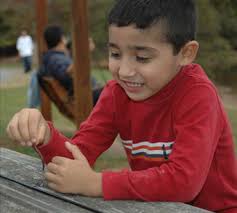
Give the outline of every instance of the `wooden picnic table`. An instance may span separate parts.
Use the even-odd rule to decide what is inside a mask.
[[[41,213],[41,212],[64,213],[68,212],[72,213],[76,212],[87,213],[95,212],[100,213],[154,213],[204,213],[208,211],[181,203],[163,202],[150,202],[128,201],[105,201],[101,198],[93,198],[76,195],[64,194],[58,193],[48,188],[43,176],[41,161],[39,159],[4,148],[0,148],[0,204],[1,212],[13,213],[20,212],[28,213],[37,212]]]

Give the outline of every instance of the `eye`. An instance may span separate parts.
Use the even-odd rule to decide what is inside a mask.
[[[110,57],[115,59],[119,59],[120,57],[120,53],[116,52],[114,52],[110,51],[109,54]]]
[[[151,59],[152,58],[148,57],[136,56],[136,60],[141,63],[148,63]]]
[[[108,46],[109,59],[110,58],[115,59],[119,59],[121,57],[121,53],[119,49],[116,44],[109,43]]]

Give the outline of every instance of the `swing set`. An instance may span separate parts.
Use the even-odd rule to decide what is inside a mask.
[[[52,121],[51,100],[56,105],[60,112],[76,124],[77,128],[79,128],[81,122],[87,118],[92,108],[92,95],[90,81],[90,62],[89,55],[88,32],[88,22],[87,17],[88,15],[87,0],[79,0],[81,1],[70,0],[71,8],[72,43],[74,67],[73,78],[74,96],[73,101],[68,99],[67,91],[62,87],[58,81],[50,77],[44,77],[40,83],[41,85],[41,111],[45,119]],[[48,23],[47,8],[47,0],[36,0],[36,26],[37,30],[36,34],[38,46],[38,51],[39,67],[42,62],[42,55],[47,49],[43,37],[43,33]]]

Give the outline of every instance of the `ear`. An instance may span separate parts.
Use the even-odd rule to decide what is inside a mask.
[[[187,43],[185,45],[181,50],[181,56],[180,65],[183,66],[184,66],[193,62],[195,59],[196,58],[199,47],[199,43],[197,41],[193,40],[194,41],[190,41]]]

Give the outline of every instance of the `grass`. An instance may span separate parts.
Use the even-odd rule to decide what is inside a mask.
[[[237,154],[237,106],[236,109],[230,109],[228,110],[228,114],[231,124],[234,137],[235,143],[235,149]]]
[[[17,56],[12,56],[14,57],[0,58],[0,68],[6,68],[10,71],[14,71],[15,69],[19,69],[23,74],[24,67],[23,69],[23,65],[21,59]],[[36,69],[38,65],[37,62],[38,58],[37,60],[34,56],[32,59],[32,69]]]
[[[2,146],[10,148],[20,152],[34,156],[38,155],[31,149],[33,148],[24,147],[14,144],[7,136],[5,130],[8,123],[14,114],[18,111],[26,106],[26,101],[27,86],[20,86],[22,87],[5,88],[1,88],[0,93],[0,144]],[[96,164],[96,170],[99,170],[109,168],[119,168],[127,166],[127,160],[123,157],[119,157],[113,156],[111,159],[111,156],[102,155],[98,160]],[[75,126],[67,119],[61,115],[55,107],[53,107],[53,115],[54,125],[64,134],[70,138],[75,130]],[[235,149],[237,152],[237,106],[236,109],[231,109],[227,110],[229,115],[234,135],[235,141]],[[107,71],[94,70],[93,75],[103,84],[109,79],[111,78]]]

